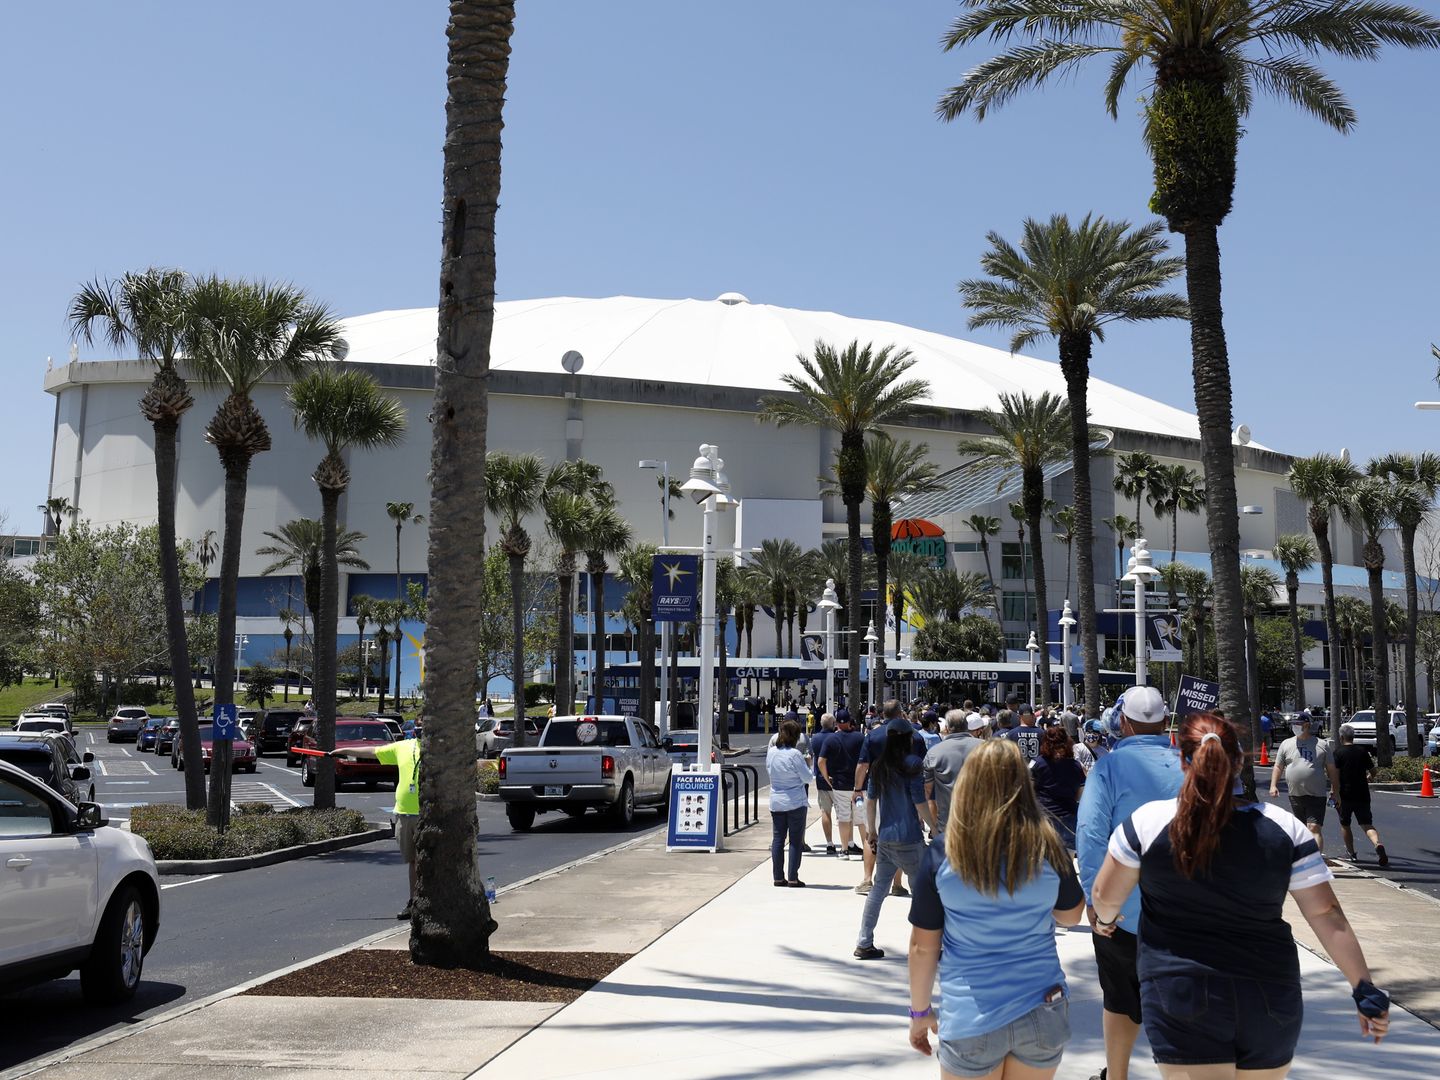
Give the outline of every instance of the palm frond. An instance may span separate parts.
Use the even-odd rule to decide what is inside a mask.
[[[1294,3],[1272,4],[1269,14],[1237,32],[1232,38],[1237,42],[1249,41],[1278,44],[1312,54],[1324,51],[1348,58],[1374,60],[1384,44],[1415,48],[1440,48],[1440,20],[1415,7],[1364,0],[1332,0],[1327,3]]]
[[[1065,75],[1081,63],[1096,56],[1121,51],[1115,46],[1048,40],[1034,44],[1018,46],[971,69],[960,83],[944,93],[935,110],[943,120],[950,121],[967,112],[972,112],[978,120],[983,120],[990,110],[1001,107],[1024,90],[1042,87],[1053,77]]]
[[[1316,66],[1298,55],[1247,59],[1241,62],[1259,89],[1279,98],[1287,99],[1342,133],[1350,130],[1356,122],[1356,114],[1337,85]]]

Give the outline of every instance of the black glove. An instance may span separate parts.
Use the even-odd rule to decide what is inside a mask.
[[[1356,1004],[1358,1012],[1362,1015],[1373,1018],[1379,1017],[1388,1012],[1390,1001],[1388,994],[1376,987],[1367,980],[1362,980],[1353,991],[1352,996]]]

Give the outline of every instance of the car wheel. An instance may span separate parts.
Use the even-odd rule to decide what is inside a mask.
[[[257,771],[257,764],[252,763],[244,770],[250,774],[255,774]]]
[[[635,809],[634,788],[631,780],[627,778],[624,782],[618,799],[610,811],[612,823],[620,827],[627,827],[632,824]]]
[[[514,831],[523,832],[529,831],[532,827],[535,819],[536,813],[533,807],[513,804],[506,807],[506,816],[511,826]]]
[[[315,784],[315,776],[313,768],[308,758],[303,764],[301,778],[303,787],[313,787]]]
[[[145,911],[139,892],[135,887],[127,885],[120,889],[111,900],[102,919],[89,957],[80,969],[83,994],[88,1001],[98,1004],[116,1003],[131,999],[141,978],[145,948]]]

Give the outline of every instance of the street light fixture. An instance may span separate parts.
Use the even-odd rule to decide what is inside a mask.
[[[867,646],[867,704],[873,707],[876,703],[875,667],[876,659],[876,647],[880,640],[876,632],[873,618],[869,623],[864,639]]]
[[[1137,685],[1148,685],[1147,637],[1145,624],[1146,612],[1145,592],[1147,581],[1159,576],[1160,571],[1153,566],[1151,554],[1148,549],[1148,542],[1143,538],[1136,538],[1128,564],[1128,573],[1120,580],[1133,583],[1135,587],[1135,605],[1134,610],[1136,642],[1135,672]]]
[[[1029,675],[1029,700],[1032,704],[1036,698],[1036,684],[1037,656],[1040,646],[1036,638],[1036,634],[1032,629],[1025,647],[1029,655],[1030,670]]]
[[[659,681],[659,706],[660,722],[658,726],[662,738],[667,733],[669,721],[669,681],[668,676],[670,625],[668,621],[661,621],[660,628],[661,671]],[[643,459],[636,464],[640,470],[659,470],[662,475],[662,546],[669,544],[668,524],[670,515],[670,474],[667,460]]]
[[[730,505],[728,480],[723,469],[724,462],[718,455],[718,446],[703,443],[690,471],[690,478],[680,488],[703,507],[699,695],[697,762],[704,766],[711,761],[714,715],[714,691],[713,680],[715,660],[716,605],[716,549],[715,534],[717,514]]]
[[[1062,690],[1062,704],[1064,709],[1068,711],[1072,704],[1071,632],[1076,623],[1068,598],[1064,602],[1059,624],[1062,634],[1062,665],[1064,672]]]
[[[826,682],[825,699],[825,712],[834,714],[835,708],[833,699],[834,691],[834,644],[835,630],[834,626],[835,614],[841,607],[835,587],[834,578],[827,580],[822,597],[817,603],[817,609],[823,612],[824,618],[826,648],[825,663]]]

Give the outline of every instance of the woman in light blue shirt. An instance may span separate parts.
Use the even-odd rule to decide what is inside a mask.
[[[799,723],[787,719],[780,726],[774,745],[768,749],[766,763],[770,784],[770,806],[773,830],[771,851],[773,878],[775,887],[805,887],[798,878],[808,804],[808,785],[811,780],[810,768],[796,746],[801,734]],[[787,838],[789,843],[788,873],[782,861]]]

